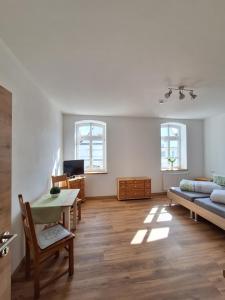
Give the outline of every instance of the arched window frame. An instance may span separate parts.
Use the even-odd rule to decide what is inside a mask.
[[[85,171],[85,173],[103,173],[107,172],[107,159],[106,138],[106,123],[101,121],[93,120],[83,120],[75,122],[75,159],[84,159]],[[86,159],[80,152],[80,148],[79,148],[81,141],[81,137],[79,131],[80,127],[89,127],[89,132],[88,134],[83,136],[83,137],[87,141],[89,141],[89,159]],[[94,142],[96,142],[97,141],[101,141],[102,143],[102,157],[98,159],[94,157]],[[93,135],[93,130],[92,130],[94,126],[102,128],[102,134],[100,135]],[[94,164],[94,160],[95,162],[98,160],[102,162],[101,166],[97,167]]]
[[[187,153],[186,128],[186,124],[175,122],[169,122],[165,123],[161,123],[161,170],[169,170],[171,166],[167,159],[169,158],[167,157],[174,157],[177,159],[174,163],[174,170],[187,169]],[[173,141],[177,141],[177,146],[175,147],[171,147],[172,142],[175,142]],[[163,153],[163,152],[169,154],[166,158]],[[176,134],[171,134],[173,131],[178,133]],[[173,155],[175,151],[176,155]],[[166,130],[167,134],[165,135]]]

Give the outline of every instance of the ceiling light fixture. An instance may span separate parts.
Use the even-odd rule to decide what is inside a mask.
[[[192,89],[189,93],[189,94],[193,100],[197,97],[196,93],[195,95]]]
[[[168,89],[170,90],[166,93],[165,94],[165,98],[168,99],[170,97],[172,93],[172,89]]]
[[[180,89],[179,94],[179,100],[183,100],[185,97],[185,95]]]
[[[167,102],[166,98],[167,99],[170,98],[171,95],[173,91],[178,91],[179,93],[179,100],[183,100],[186,96],[185,92],[189,92],[189,94],[191,98],[191,100],[194,100],[197,96],[194,92],[194,91],[190,89],[186,89],[184,86],[180,86],[177,88],[169,88],[168,87],[169,91],[165,93],[165,99],[160,99],[159,102],[161,104],[163,104]]]

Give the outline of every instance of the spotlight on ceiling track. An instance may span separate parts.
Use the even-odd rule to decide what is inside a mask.
[[[180,89],[179,94],[179,100],[183,100],[185,97],[185,95]]]
[[[193,100],[197,97],[197,96],[192,89],[188,89],[183,85],[182,85],[175,88],[168,88],[168,92],[166,92],[164,96],[166,98],[164,99],[160,99],[159,102],[161,104],[163,104],[167,102],[171,95],[173,91],[178,91],[179,95],[179,100],[183,100],[186,96],[186,94],[188,91],[192,101]]]
[[[170,97],[172,93],[172,89],[168,89],[170,90],[166,93],[165,94],[165,98],[168,99]]]
[[[189,93],[189,94],[193,100],[197,97],[196,93],[195,95],[192,89]]]
[[[159,104],[163,104],[167,101],[165,99],[159,99]]]

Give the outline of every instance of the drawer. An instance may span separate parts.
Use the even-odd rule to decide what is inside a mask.
[[[119,180],[119,185],[127,184],[125,183],[128,181],[122,180],[121,180],[120,182]]]
[[[126,184],[124,183],[120,183],[119,186],[119,188],[126,188]]]
[[[133,190],[127,191],[127,195],[129,196],[133,196],[131,195],[136,196],[144,196],[145,194],[145,190],[143,189],[137,189]]]
[[[118,193],[120,195],[126,195],[127,193],[127,191],[125,190],[119,190]]]
[[[144,186],[144,182],[140,182],[136,181],[138,182],[131,183],[130,182],[127,186],[128,189],[144,189],[145,185]]]
[[[145,195],[147,196],[151,196],[151,191],[149,190],[145,190]]]

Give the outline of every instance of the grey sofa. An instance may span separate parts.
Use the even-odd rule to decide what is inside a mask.
[[[190,215],[197,220],[198,215],[206,219],[216,225],[225,230],[225,205],[223,204],[215,203],[210,200],[210,195],[208,194],[199,193],[191,192],[181,191],[179,187],[173,187],[168,190],[167,195],[171,202],[171,205],[173,202],[183,206],[190,210]]]

